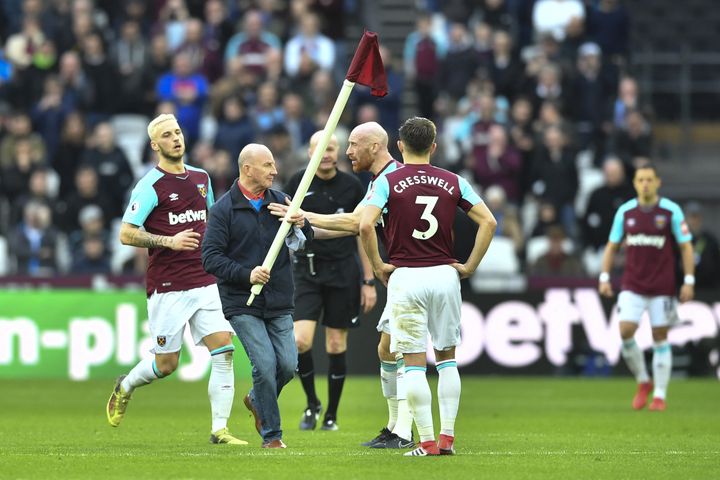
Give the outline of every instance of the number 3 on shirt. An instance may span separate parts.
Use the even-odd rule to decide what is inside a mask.
[[[419,231],[413,228],[412,237],[420,240],[426,240],[432,237],[438,231],[438,222],[436,217],[432,215],[432,212],[435,207],[438,200],[438,196],[417,196],[415,204],[423,204],[425,207],[420,219],[428,222],[429,226],[427,230],[423,231]]]

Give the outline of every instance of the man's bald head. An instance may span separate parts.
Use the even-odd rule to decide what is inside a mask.
[[[258,161],[268,157],[272,158],[272,154],[268,147],[264,145],[252,143],[245,146],[241,151],[238,158],[238,164],[241,172],[243,165],[257,163]]]
[[[387,149],[388,145],[388,137],[387,133],[383,128],[383,127],[376,122],[367,122],[357,126],[352,130],[351,135],[356,137],[360,141],[371,143],[378,143],[382,148]]]

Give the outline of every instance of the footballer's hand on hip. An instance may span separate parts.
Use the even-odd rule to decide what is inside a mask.
[[[469,270],[469,268],[464,264],[458,263],[454,263],[450,265],[457,270],[459,274],[461,279],[465,279],[471,277],[474,272]]]
[[[680,290],[679,300],[682,303],[692,300],[694,297],[694,286],[689,284],[683,284]]]
[[[607,297],[609,298],[613,296],[613,291],[612,286],[610,282],[599,282],[598,290],[601,296]]]

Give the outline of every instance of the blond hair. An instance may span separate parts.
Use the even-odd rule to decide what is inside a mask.
[[[177,121],[176,117],[172,114],[163,113],[154,118],[149,124],[147,128],[147,132],[150,140],[154,141],[157,128],[162,123],[166,121],[173,120]]]

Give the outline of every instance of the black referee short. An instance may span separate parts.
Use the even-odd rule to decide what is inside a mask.
[[[323,326],[340,329],[359,327],[360,299],[360,270],[357,259],[352,255],[345,259],[334,261],[323,261],[315,258],[313,264],[316,275],[311,275],[307,259],[303,257],[296,257],[293,268],[295,289],[294,299],[295,303],[295,320],[311,320],[320,321]]]

